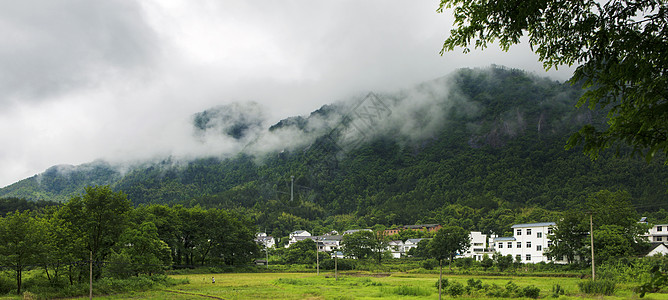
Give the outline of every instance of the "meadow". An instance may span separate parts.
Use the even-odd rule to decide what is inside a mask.
[[[439,295],[435,285],[439,274],[419,274],[399,272],[389,273],[349,272],[340,273],[337,281],[332,272],[321,272],[319,276],[314,273],[231,273],[171,275],[175,279],[187,279],[188,283],[140,292],[133,292],[93,297],[97,299],[436,299]],[[539,289],[539,298],[581,299],[631,299],[639,297],[632,291],[633,285],[619,284],[614,296],[589,295],[581,294],[577,283],[586,280],[573,277],[492,276],[462,275],[446,275],[449,285],[463,287],[462,294],[455,297],[459,299],[496,298],[504,298],[503,292],[512,287],[519,291],[530,285]],[[644,299],[668,299],[668,294],[660,293],[647,294]],[[555,295],[552,290],[558,285],[563,291],[563,295]],[[481,289],[471,288],[471,281],[480,283]],[[453,296],[444,294],[445,299]],[[0,299],[21,299],[9,297]],[[212,276],[216,282],[212,283]],[[88,299],[86,297],[74,299]]]

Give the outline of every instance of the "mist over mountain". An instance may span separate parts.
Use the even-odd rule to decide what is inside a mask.
[[[62,201],[81,192],[84,186],[106,184],[126,193],[135,204],[153,203],[195,205],[242,210],[260,224],[281,232],[289,230],[276,223],[280,220],[297,226],[311,220],[344,219],[362,226],[381,224],[447,223],[451,219],[469,219],[464,227],[491,230],[502,228],[508,220],[486,221],[486,217],[501,211],[534,207],[547,210],[563,210],[583,200],[587,194],[603,189],[629,191],[635,205],[644,205],[664,201],[668,172],[662,164],[630,158],[617,158],[606,152],[598,161],[592,161],[578,150],[564,151],[565,140],[585,123],[604,124],[603,116],[574,106],[582,92],[580,88],[516,70],[493,66],[487,69],[464,69],[407,90],[361,94],[356,98],[326,105],[308,115],[290,117],[269,125],[260,106],[254,103],[241,103],[216,107],[192,114],[193,138],[208,147],[216,155],[172,156],[132,164],[116,165],[100,161],[80,166],[59,166],[1,189],[0,196]],[[290,195],[292,175],[296,184]]]

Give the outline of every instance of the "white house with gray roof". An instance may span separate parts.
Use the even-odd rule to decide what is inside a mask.
[[[548,237],[557,223],[551,222],[544,222],[542,223],[517,224],[512,226],[513,233],[513,237],[500,237],[494,238],[494,246],[495,250],[505,256],[509,254],[517,261],[524,263],[551,262],[544,253],[553,243]]]

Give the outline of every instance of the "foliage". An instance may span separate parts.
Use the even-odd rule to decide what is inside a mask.
[[[458,226],[447,226],[438,230],[433,239],[430,240],[429,245],[429,252],[430,256],[440,261],[439,262],[441,265],[443,260],[448,259],[452,262],[452,260],[456,254],[465,251],[469,247],[470,241],[469,232]]]
[[[344,235],[341,244],[347,256],[359,259],[364,259],[375,258],[379,264],[383,257],[384,251],[387,245],[387,242],[384,236],[376,232],[364,230],[360,230],[351,234]]]
[[[659,292],[663,287],[668,286],[668,273],[662,270],[659,266],[655,266],[650,272],[652,277],[646,282],[637,287],[635,290],[639,295],[640,298],[643,298],[647,293]]]
[[[607,295],[607,296],[615,294],[616,285],[617,283],[613,280],[584,280],[578,283],[578,288],[579,286],[581,292],[588,294],[594,294]]]
[[[316,246],[315,242],[311,239],[304,239],[293,244],[285,251],[282,258],[284,262],[288,263],[311,264],[316,263]]]
[[[640,254],[645,247],[646,241],[639,237],[647,230],[646,226],[637,222],[638,215],[630,200],[630,195],[623,191],[611,192],[607,190],[602,190],[589,195],[584,204],[580,205],[572,211],[566,212],[558,223],[551,236],[553,244],[546,252],[547,256],[557,259],[565,257],[568,262],[573,262],[577,256],[582,260],[591,261],[589,233],[589,220],[591,216],[594,231],[594,242],[595,258],[599,262]]]
[[[513,261],[513,257],[509,254],[504,256],[499,253],[501,252],[495,252],[493,255],[493,259],[499,271],[503,271],[512,266]]]
[[[48,244],[50,237],[47,230],[47,226],[43,219],[35,217],[30,211],[9,213],[5,218],[0,217],[0,265],[8,266],[14,274],[16,280],[17,294],[21,294],[22,288],[22,274],[26,267],[38,263],[41,256],[45,254],[47,249],[45,245]]]
[[[569,139],[568,148],[583,144],[585,152],[596,158],[601,150],[619,143],[630,145],[635,153],[643,153],[649,161],[656,152],[668,153],[668,113],[666,95],[668,59],[665,55],[668,43],[665,38],[668,28],[668,3],[658,0],[601,2],[590,0],[576,2],[559,0],[539,1],[510,1],[498,2],[455,0],[442,0],[438,11],[442,12],[446,8],[454,8],[455,24],[444,44],[441,53],[463,46],[466,53],[470,46],[484,49],[488,44],[498,40],[502,49],[508,50],[511,45],[520,43],[522,35],[527,34],[532,49],[536,52],[546,68],[557,67],[563,64],[579,64],[571,79],[572,83],[582,82],[588,89],[579,101],[578,106],[587,104],[592,109],[596,108],[607,109],[608,126],[586,125]]]

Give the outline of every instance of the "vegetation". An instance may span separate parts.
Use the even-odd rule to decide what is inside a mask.
[[[93,269],[93,276],[98,285],[109,285],[115,279],[124,280],[146,276],[144,280],[155,281],[153,275],[162,274],[169,268],[187,268],[196,265],[225,265],[229,266],[249,264],[259,250],[254,241],[254,229],[248,220],[223,210],[161,206],[157,205],[133,208],[123,192],[113,192],[109,186],[87,187],[86,192],[59,206],[52,206],[42,211],[17,211],[0,218],[0,267],[9,269],[14,280],[13,286],[0,283],[0,294],[12,291],[17,294],[23,293],[25,272],[40,272],[42,282],[32,286],[31,291],[43,289],[47,287],[68,290],[80,290],[89,280],[89,264]],[[0,279],[4,280],[7,273],[0,273]]]
[[[585,125],[569,139],[568,148],[583,144],[585,152],[596,158],[601,150],[616,145],[619,153],[621,143],[631,146],[634,154],[642,154],[650,161],[656,153],[668,154],[668,118],[666,86],[668,82],[668,59],[665,54],[668,44],[665,38],[668,28],[668,4],[663,0],[621,1],[609,1],[604,3],[593,0],[578,1],[550,0],[489,2],[482,0],[471,1],[461,0],[442,0],[438,11],[442,12],[446,8],[454,8],[455,24],[444,44],[441,53],[463,46],[467,53],[470,46],[484,49],[488,44],[498,40],[502,49],[508,50],[511,45],[520,43],[522,36],[527,35],[530,44],[546,68],[578,64],[570,83],[582,83],[587,90],[579,100],[578,107],[587,104],[591,109],[599,108],[607,113],[607,124],[596,123]]]

